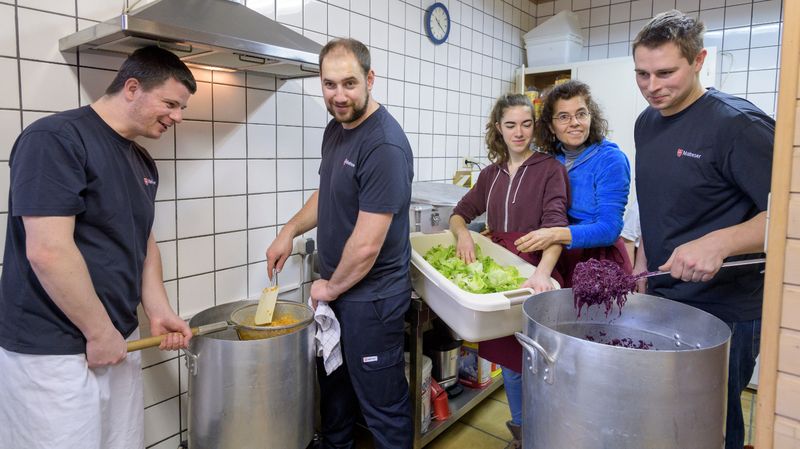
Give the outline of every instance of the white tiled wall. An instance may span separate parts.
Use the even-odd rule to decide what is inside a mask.
[[[321,136],[329,117],[323,103],[318,77],[285,82],[266,75],[195,71],[199,86],[186,111],[185,121],[156,141],[142,140],[157,162],[161,178],[157,198],[155,232],[162,255],[166,285],[172,304],[184,317],[223,302],[255,296],[266,283],[264,252],[278,230],[317,186]],[[241,3],[322,43],[335,36],[353,36],[369,45],[377,78],[372,95],[388,108],[406,130],[416,158],[416,180],[448,180],[465,156],[481,156],[483,123],[495,97],[513,88],[514,70],[523,62],[521,35],[535,24],[536,6],[527,0],[445,0],[454,24],[447,43],[436,47],[424,36],[422,21],[429,0],[248,0]],[[58,52],[58,38],[120,13],[125,0],[0,0],[0,199],[8,196],[8,156],[14,140],[24,126],[43,116],[89,103],[104,92],[122,58]],[[146,350],[144,355],[146,445],[174,449],[186,431],[186,368],[177,354]],[[293,256],[279,278],[281,285],[290,286],[302,281],[301,258]],[[0,238],[5,236],[7,204],[0,200]]]
[[[779,0],[557,0],[535,4],[525,0],[446,0],[454,24],[447,44],[434,47],[423,34],[422,17],[433,0],[246,0],[245,5],[322,43],[335,36],[352,36],[369,44],[377,77],[373,94],[402,124],[414,149],[416,181],[448,180],[465,156],[481,157],[484,120],[495,97],[511,89],[515,70],[525,59],[521,36],[539,22],[566,8],[578,13],[583,29],[584,57],[603,58],[630,54],[630,42],[642,24],[656,13],[674,7],[699,15],[708,25],[706,43],[722,49],[721,86],[725,91],[745,96],[769,112],[774,112],[782,5]],[[261,74],[195,72],[200,84],[187,109],[184,122],[157,141],[143,141],[158,163],[161,179],[157,200],[155,231],[163,258],[165,283],[173,305],[184,317],[220,303],[255,296],[265,284],[264,250],[278,230],[318,185],[319,147],[327,118],[317,77],[285,82]],[[21,0],[0,2],[0,159],[0,199],[8,196],[8,157],[12,143],[23,127],[44,115],[90,103],[102,93],[122,59],[115,57],[59,53],[57,38],[120,13],[124,0]],[[144,352],[146,400],[146,440],[148,447],[173,448],[185,437],[187,379],[182,357],[149,349]],[[279,278],[283,286],[302,282],[301,259],[294,255]],[[7,202],[0,200],[0,237],[5,235]]]
[[[746,98],[771,115],[775,115],[779,59],[779,47],[782,24],[782,0],[556,0],[539,2],[536,12],[537,23],[541,23],[562,10],[570,10],[576,13],[581,23],[584,46],[582,59],[599,59],[630,55],[632,41],[643,25],[656,14],[671,9],[678,9],[703,21],[706,27],[704,42],[707,47],[716,47],[720,53],[718,70],[719,76],[717,87],[726,92]]]

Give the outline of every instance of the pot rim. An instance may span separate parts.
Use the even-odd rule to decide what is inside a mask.
[[[686,354],[714,350],[729,344],[732,334],[726,323],[717,317],[707,312],[692,306],[667,298],[637,293],[634,295],[647,296],[648,300],[657,303],[667,304],[671,307],[689,310],[704,316],[710,320],[718,322],[718,330],[725,330],[727,337],[714,344],[710,344],[699,347],[685,342],[679,348],[671,349],[646,350],[621,346],[615,346],[596,341],[589,340],[562,332],[530,315],[526,305],[530,301],[541,299],[560,294],[565,294],[568,290],[571,297],[571,289],[561,289],[530,296],[523,306],[523,314],[527,323],[523,333],[538,342],[537,338],[534,338],[533,332],[528,332],[527,326],[533,326],[532,331],[561,339],[567,338],[570,344],[592,345],[593,350],[616,351],[624,350],[629,352],[633,351],[637,354],[672,354],[679,353]],[[614,326],[614,319],[610,319],[609,326]],[[576,317],[575,323],[583,322]],[[586,320],[585,324],[594,324]],[[604,324],[599,321],[595,324]],[[560,299],[551,299],[555,301]],[[655,332],[650,332],[659,335]]]

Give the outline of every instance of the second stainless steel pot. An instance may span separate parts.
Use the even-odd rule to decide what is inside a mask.
[[[630,294],[620,317],[616,308],[607,316],[595,307],[576,318],[571,289],[562,289],[533,296],[524,303],[525,334],[516,334],[525,349],[523,362],[523,446],[527,449],[567,448],[572,449],[718,449],[723,446],[726,408],[728,353],[731,332],[724,322],[698,309],[668,299],[638,294]],[[640,341],[653,345],[650,351],[602,344],[596,341],[630,338],[634,345]]]

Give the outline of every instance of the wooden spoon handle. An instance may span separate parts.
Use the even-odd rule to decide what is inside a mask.
[[[135,351],[152,347],[159,346],[166,336],[168,334],[161,334],[163,335],[149,337],[137,340],[134,340],[127,343],[127,352]],[[192,333],[194,336],[207,334],[224,330],[228,328],[228,322],[218,322],[191,328]]]

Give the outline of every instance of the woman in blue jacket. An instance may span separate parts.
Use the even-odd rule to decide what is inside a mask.
[[[571,196],[571,204],[568,210],[569,225],[565,227],[542,228],[527,234],[516,241],[517,248],[524,252],[540,250],[558,242],[566,247],[557,268],[565,281],[564,287],[570,287],[575,264],[591,258],[612,260],[620,265],[627,273],[631,273],[632,267],[620,235],[623,225],[623,216],[630,188],[630,167],[627,157],[616,144],[605,139],[607,125],[598,106],[593,100],[588,86],[580,81],[572,80],[554,87],[544,96],[541,116],[535,125],[535,141],[540,150],[554,155],[567,167]]]

